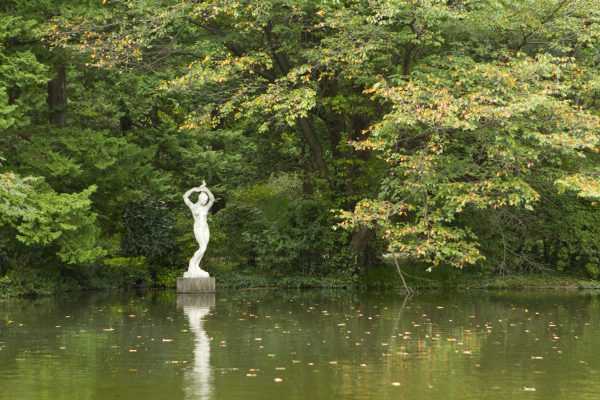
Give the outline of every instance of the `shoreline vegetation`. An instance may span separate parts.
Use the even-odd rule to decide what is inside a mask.
[[[441,268],[431,273],[419,268],[403,266],[404,276],[411,290],[415,292],[435,291],[494,290],[512,290],[533,291],[542,290],[557,291],[600,290],[600,281],[572,274],[549,272],[530,274],[518,273],[500,276],[489,273],[472,271],[457,271],[452,268]],[[385,291],[400,293],[406,293],[403,283],[392,265],[382,265],[367,270],[360,274],[344,277],[321,277],[297,276],[275,277],[253,273],[219,272],[215,274],[217,290],[279,290],[302,289],[333,289],[362,291],[366,290]],[[144,280],[140,278],[126,282],[119,282],[98,276],[83,282],[47,275],[36,275],[28,279],[23,277],[0,277],[0,298],[49,296],[65,293],[111,290],[169,290],[175,288],[175,273],[167,277],[161,276],[159,281]]]

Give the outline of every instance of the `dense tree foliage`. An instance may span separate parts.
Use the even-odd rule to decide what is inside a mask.
[[[131,257],[145,257],[157,280],[162,268],[182,268],[195,246],[180,193],[206,179],[218,198],[214,210],[212,240],[206,260],[213,271],[259,271],[276,276],[350,276],[376,262],[384,251],[394,252],[425,265],[477,266],[494,271],[560,269],[596,276],[600,273],[600,188],[599,38],[600,8],[594,0],[444,1],[229,0],[211,1],[145,0],[80,2],[40,0],[26,2],[7,0],[0,7],[0,157],[0,273],[33,267],[86,271],[118,263],[131,267]]]

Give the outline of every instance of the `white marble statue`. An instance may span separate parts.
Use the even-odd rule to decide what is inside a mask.
[[[188,190],[183,196],[184,202],[191,209],[194,219],[194,233],[196,241],[198,242],[199,248],[194,254],[189,263],[188,271],[183,274],[185,278],[209,277],[209,273],[201,269],[199,264],[206,250],[210,236],[207,220],[208,211],[212,206],[214,202],[214,197],[212,193],[206,186],[205,180],[202,185]],[[188,197],[195,192],[199,193],[197,202],[193,203]]]

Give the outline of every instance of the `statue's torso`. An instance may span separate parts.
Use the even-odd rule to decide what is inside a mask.
[[[193,207],[192,212],[194,219],[194,231],[195,237],[198,242],[208,242],[209,238],[209,232],[207,220],[208,211],[208,207],[199,206],[201,207]]]
[[[194,206],[196,207],[192,208],[192,212],[195,222],[202,221],[206,222],[207,217],[208,213],[208,208],[203,206]]]

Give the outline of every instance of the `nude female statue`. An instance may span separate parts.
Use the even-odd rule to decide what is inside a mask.
[[[207,218],[208,212],[214,203],[214,195],[206,186],[205,180],[201,186],[190,189],[183,196],[184,203],[191,209],[194,219],[194,236],[200,248],[195,252],[189,263],[188,271],[184,273],[184,278],[210,277],[208,272],[201,269],[199,265],[208,245],[210,234],[207,222]],[[199,193],[197,202],[193,203],[188,197],[195,192]]]

